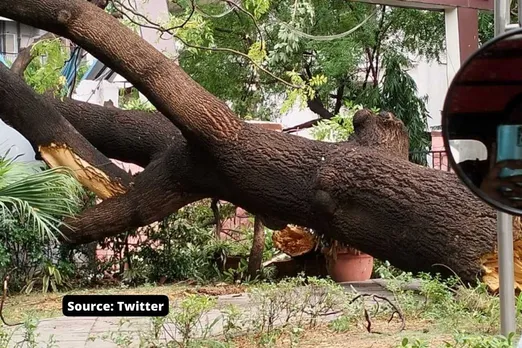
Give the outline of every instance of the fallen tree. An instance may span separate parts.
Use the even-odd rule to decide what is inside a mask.
[[[0,4],[0,15],[69,38],[127,79],[145,95],[161,113],[149,114],[101,107],[73,101],[50,101],[43,97],[35,98],[32,91],[22,90],[32,108],[23,108],[7,97],[7,88],[2,89],[2,110],[13,112],[17,121],[9,122],[29,139],[35,148],[44,149],[53,144],[66,147],[84,167],[90,166],[102,170],[96,158],[85,152],[89,144],[75,142],[82,137],[107,157],[125,160],[145,166],[145,170],[122,189],[69,222],[72,230],[64,230],[71,242],[80,243],[92,241],[154,222],[193,201],[205,197],[217,197],[243,207],[260,218],[263,224],[272,229],[281,229],[290,224],[309,227],[326,238],[346,243],[405,270],[455,272],[465,281],[473,282],[485,273],[484,257],[495,259],[495,212],[473,196],[453,174],[418,166],[407,161],[408,140],[404,125],[387,112],[377,115],[365,110],[354,116],[354,136],[347,142],[334,144],[314,141],[287,134],[270,131],[241,121],[226,105],[199,86],[175,64],[115,19],[95,6],[82,0],[3,0]],[[31,139],[28,123],[40,121],[49,124],[40,131],[45,137]],[[0,69],[0,79],[22,88],[22,80],[5,69]],[[53,132],[54,125],[65,120],[75,129]],[[56,153],[57,162],[67,165],[62,153]],[[14,116],[1,112],[0,117],[6,120]],[[56,163],[42,154],[43,159],[52,165]],[[57,117],[43,118],[49,112]],[[76,140],[67,140],[66,132]]]

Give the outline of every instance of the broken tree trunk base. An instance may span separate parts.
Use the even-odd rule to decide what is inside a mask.
[[[522,291],[522,221],[521,217],[514,217],[513,222],[514,252],[514,258],[515,280],[514,287],[516,291]],[[499,279],[498,256],[497,249],[492,253],[486,254],[481,258],[483,273],[482,280],[492,292],[497,293],[499,289]]]
[[[317,237],[312,234],[304,227],[288,225],[288,226],[281,230],[274,232],[272,236],[274,247],[288,255],[294,257],[305,254],[315,249],[317,245]]]
[[[127,189],[120,183],[111,179],[107,174],[88,163],[75,153],[74,150],[65,144],[59,144],[51,143],[46,146],[40,146],[38,149],[42,158],[51,168],[62,167],[66,167],[71,170],[78,181],[88,189],[96,194],[102,200],[124,193]]]
[[[274,247],[286,254],[292,257],[303,256],[313,253],[317,248],[318,238],[311,233],[308,229],[300,226],[288,226],[284,229],[279,231],[274,231],[273,238]],[[490,292],[497,293],[499,288],[498,254],[495,252],[484,255],[481,259],[483,274],[480,279],[487,287]],[[518,291],[522,291],[522,218],[518,217],[514,217],[513,222],[514,252],[515,279],[514,288]],[[328,249],[327,255],[336,258],[336,249],[342,248],[336,240],[332,242],[333,247]],[[360,252],[355,249],[352,252]]]

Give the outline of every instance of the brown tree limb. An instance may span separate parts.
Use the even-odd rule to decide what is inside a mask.
[[[320,98],[317,95],[315,98],[307,101],[307,104],[311,111],[312,111],[317,114],[322,118],[320,119],[329,119],[331,118],[335,115],[328,110],[327,110]]]
[[[137,176],[133,185],[126,193],[105,201],[92,207],[76,217],[66,220],[66,225],[61,229],[67,239],[66,242],[75,244],[101,240],[104,238],[114,236],[126,231],[147,225],[160,220],[171,214],[189,203],[205,198],[205,195],[186,192],[183,182],[176,182],[176,177],[189,176],[183,169],[172,174],[171,167],[164,165],[170,162],[170,158],[173,154],[165,153],[163,157],[153,161],[141,174]]]
[[[3,65],[0,65],[0,117],[9,125],[21,132],[32,144],[36,153],[39,153],[43,160],[51,167],[62,166],[70,167],[80,182],[103,199],[119,194],[125,191],[132,181],[132,177],[113,163],[89,143],[60,113],[55,110],[46,98],[37,94],[20,78]]]
[[[210,146],[224,141],[237,139],[242,123],[225,104],[196,83],[174,62],[170,60],[155,48],[117,20],[90,3],[80,0],[65,1],[55,0],[33,0],[15,1],[7,0],[0,3],[0,12],[12,19],[39,27],[70,39],[88,51],[113,70],[123,76],[139,90],[190,139],[197,138],[200,144]],[[139,59],[129,60],[125,57],[147,57],[147,60]],[[127,64],[116,63],[126,61]],[[151,91],[163,91],[157,93]]]
[[[405,327],[405,320],[404,316],[397,306],[391,301],[388,298],[374,294],[368,294],[365,293],[357,295],[348,303],[351,304],[358,300],[363,300],[363,307],[365,298],[370,297],[374,300],[377,305],[377,308],[374,314],[375,315],[377,314],[380,307],[378,299],[388,303],[393,310],[388,322],[389,324],[393,319],[396,313],[401,321],[401,325],[398,331],[399,332],[403,331]],[[369,333],[372,333],[371,327],[372,323],[368,311],[364,307],[364,313],[367,324],[366,328]],[[374,331],[373,331],[373,333],[379,333]]]
[[[283,129],[283,132],[288,133],[293,133],[298,131],[301,130],[310,128],[318,124],[323,118],[319,118],[317,119],[311,120],[300,124],[295,126],[290,127]]]
[[[215,237],[217,240],[221,239],[221,230],[222,232],[221,223],[221,219],[220,210],[218,205],[219,199],[215,198],[213,198],[211,202],[211,209],[213,213],[214,217],[215,229]]]
[[[130,110],[123,110],[113,107],[106,107],[66,98],[61,99],[47,97],[51,104],[92,144],[107,157],[145,167],[153,160],[160,157],[170,146],[182,147],[186,146],[186,140],[178,129],[166,118],[161,113]]]

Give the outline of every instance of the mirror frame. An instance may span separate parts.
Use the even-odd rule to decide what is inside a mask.
[[[450,106],[450,100],[449,96],[455,86],[457,80],[476,57],[486,51],[493,45],[512,36],[522,35],[522,28],[517,28],[495,37],[484,44],[469,57],[465,61],[454,76],[451,83],[448,88],[444,102],[441,117],[442,134],[445,151],[448,159],[448,163],[461,181],[480,199],[496,210],[516,216],[522,216],[522,209],[517,209],[491,199],[479,188],[475,186],[456,162],[451,151],[449,135],[449,125],[447,111]],[[522,91],[522,80],[521,82],[521,93]]]

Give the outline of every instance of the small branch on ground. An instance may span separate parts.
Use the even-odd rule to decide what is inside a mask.
[[[364,305],[364,298],[371,297],[377,304],[377,308],[374,314],[375,315],[377,314],[379,309],[380,309],[380,305],[378,299],[388,303],[392,307],[393,311],[390,318],[389,317],[388,324],[392,321],[396,313],[401,321],[401,325],[398,331],[399,332],[403,331],[405,327],[405,319],[398,307],[394,304],[388,298],[381,296],[373,294],[359,294],[348,303],[350,304],[354,303],[356,300],[363,299],[363,307]],[[364,307],[364,312],[365,318],[367,322],[367,326],[366,328],[369,333],[379,333],[381,332],[371,331],[371,327],[372,323],[368,311]]]

